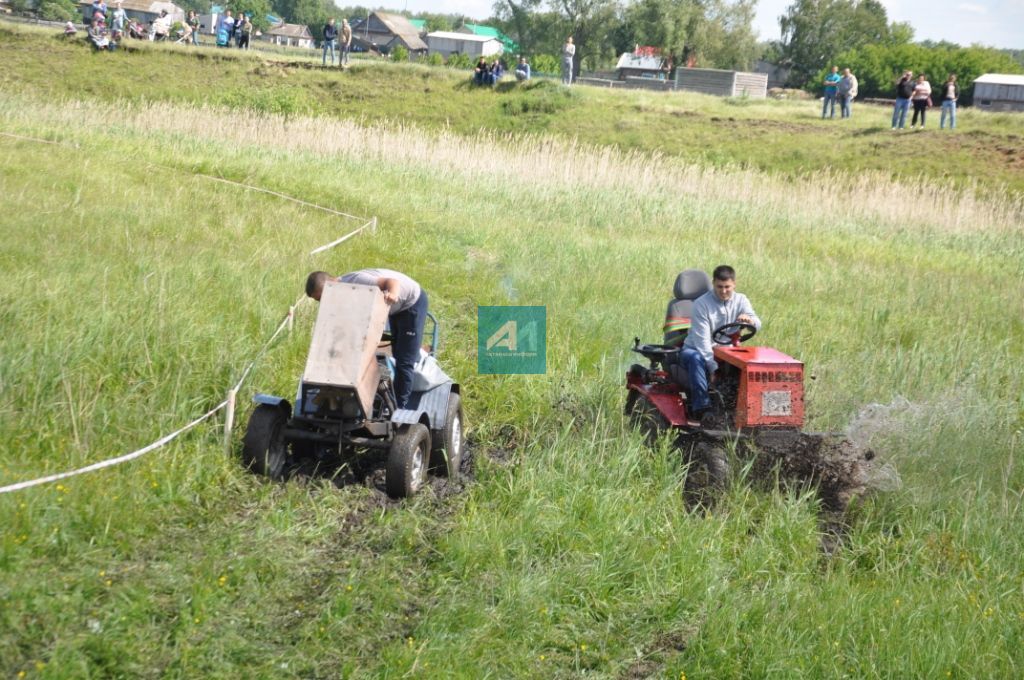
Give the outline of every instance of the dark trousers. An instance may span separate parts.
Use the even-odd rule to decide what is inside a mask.
[[[408,309],[390,316],[389,322],[392,335],[392,352],[396,365],[394,385],[398,408],[404,408],[409,401],[412,391],[414,368],[418,360],[423,337],[428,307],[427,293],[421,290],[420,296],[414,305]]]
[[[913,100],[913,109],[912,126],[916,124],[920,114],[920,121],[923,128],[925,124],[925,116],[927,108],[927,100],[919,99],[917,100]]]

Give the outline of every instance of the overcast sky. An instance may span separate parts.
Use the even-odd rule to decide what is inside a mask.
[[[908,21],[915,28],[915,39],[947,40],[964,45],[978,43],[998,47],[1024,49],[1024,0],[880,0],[887,10],[890,21]],[[398,9],[463,14],[481,19],[492,15],[492,0],[377,0],[382,4]],[[779,39],[778,18],[793,0],[759,0],[755,28],[762,39]]]

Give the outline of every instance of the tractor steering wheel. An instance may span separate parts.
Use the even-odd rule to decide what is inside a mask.
[[[732,322],[722,325],[713,331],[711,338],[714,343],[720,345],[736,345],[749,340],[756,335],[757,329],[753,324],[742,322]]]

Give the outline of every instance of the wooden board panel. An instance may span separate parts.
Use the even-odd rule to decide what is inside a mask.
[[[382,292],[376,287],[328,281],[322,294],[303,377],[303,383],[332,387],[356,389],[365,414],[370,413],[379,378],[379,371],[375,355],[389,313]]]

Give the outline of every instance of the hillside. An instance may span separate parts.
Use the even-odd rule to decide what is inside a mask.
[[[794,176],[813,175],[829,168],[851,173],[869,171],[904,177],[912,194],[914,178],[921,176],[985,190],[1024,192],[1024,138],[1020,116],[962,110],[957,134],[942,134],[936,128],[921,134],[893,134],[889,128],[890,113],[885,107],[857,104],[853,123],[821,120],[817,102],[727,100],[699,95],[612,91],[582,86],[568,91],[541,79],[523,87],[510,78],[494,91],[470,87],[468,75],[443,69],[357,60],[347,72],[320,69],[317,59],[206,49],[195,51],[182,46],[127,43],[133,51],[94,55],[82,40],[67,43],[49,32],[0,24],[0,88],[25,88],[52,97],[94,97],[104,101],[168,101],[213,104],[269,112],[392,121],[471,134],[483,130],[515,135],[543,133],[619,149],[652,152],[716,166],[740,165]],[[937,128],[937,109],[931,127]]]
[[[52,45],[66,70],[27,57],[52,39],[4,32],[0,81],[0,485],[93,463],[147,445],[219,403],[298,296],[308,271],[389,265],[414,276],[442,324],[441,362],[462,383],[474,462],[465,478],[397,504],[344,469],[297,476],[286,483],[249,475],[236,459],[252,396],[257,391],[291,395],[303,369],[314,308],[300,305],[294,329],[260,357],[241,394],[232,455],[225,455],[218,419],[126,464],[0,497],[0,673],[12,677],[497,678],[1015,677],[1024,663],[1024,214],[1018,197],[951,192],[942,182],[920,179],[908,190],[881,175],[835,171],[794,178],[554,137],[501,135],[441,123],[443,98],[384,125],[377,117],[304,116],[295,101],[320,102],[314,78],[336,82],[338,101],[356,97],[356,84],[414,77],[451,100],[457,112],[471,103],[552,98],[566,107],[536,116],[554,128],[587,103],[618,102],[619,94],[543,87],[523,94],[466,92],[446,74],[405,67],[327,74],[250,58],[199,59],[163,49],[95,56],[76,46]],[[651,450],[622,417],[625,372],[634,335],[654,341],[680,268],[729,262],[765,323],[755,343],[773,346],[806,361],[809,429],[846,432],[873,448],[890,471],[883,489],[846,515],[845,539],[833,555],[821,551],[823,529],[814,493],[776,488],[743,468],[710,512],[688,511],[679,453],[663,442]],[[547,309],[547,374],[505,377],[477,375],[477,305],[542,305]],[[378,216],[380,226],[319,255],[309,251],[346,233],[360,222],[208,178],[233,179],[357,216]],[[1001,117],[964,117],[997,136]],[[265,90],[250,68],[276,74]]]

